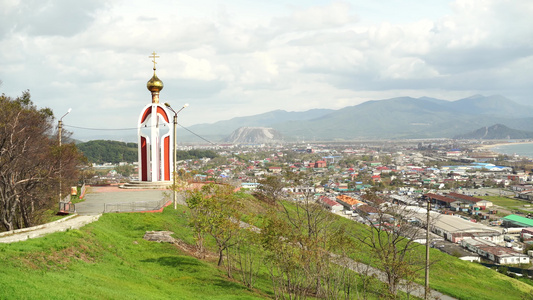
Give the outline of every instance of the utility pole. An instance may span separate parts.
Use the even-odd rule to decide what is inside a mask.
[[[60,203],[62,199],[62,191],[61,193],[62,187],[62,159],[61,155],[62,137],[62,119],[71,112],[71,108],[69,108],[67,112],[58,120],[58,134],[59,154],[60,152],[59,159],[59,199]]]
[[[429,197],[427,197],[427,210],[426,231],[426,256],[425,277],[425,298],[426,300],[430,298],[429,277],[429,260],[430,238],[430,217],[431,201]]]
[[[173,163],[173,198],[174,208],[176,211],[177,207],[177,188],[176,184],[177,170],[177,115],[185,108],[190,104],[186,104],[180,109],[176,112],[171,106],[169,103],[165,103],[165,106],[169,109],[174,113],[173,126],[174,126],[173,137],[174,141],[173,156],[174,156]]]
[[[174,160],[173,167],[173,188],[174,186],[173,197],[174,209],[177,210],[177,189],[176,185],[177,169],[177,162],[176,164],[177,158],[177,113],[175,113],[173,120],[173,127],[174,125],[173,132],[173,162]]]

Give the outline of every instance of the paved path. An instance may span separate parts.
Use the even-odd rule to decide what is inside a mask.
[[[357,273],[369,276],[373,276],[387,285],[387,277],[385,272],[366,264],[358,262],[352,259],[345,257],[344,258],[334,253],[329,253],[332,258],[334,263],[340,266],[345,267]],[[411,295],[424,299],[425,297],[425,286],[404,280],[401,281],[397,289]],[[436,290],[430,289],[429,299],[450,300],[456,300],[456,298],[446,295]],[[257,227],[242,221],[238,221],[241,228],[249,229],[257,233],[261,233],[261,229]]]
[[[76,213],[80,215],[95,215],[103,213],[106,204],[143,201],[148,201],[159,200],[169,193],[169,190],[148,189],[121,189],[115,186],[107,186],[103,187],[90,187],[85,197],[85,201],[75,204]]]
[[[387,284],[387,277],[385,272],[371,266],[361,263],[359,263],[351,259],[347,258],[341,258],[335,254],[331,254],[333,257],[336,264],[346,267],[351,270],[364,275],[369,276],[374,276],[381,281]],[[425,295],[425,287],[422,285],[404,280],[402,280],[398,288],[398,290],[402,291],[408,294],[424,299]],[[451,300],[455,300],[456,298],[446,295],[436,290],[430,289],[429,299]]]
[[[10,243],[22,241],[32,238],[41,237],[48,234],[56,232],[62,232],[71,229],[78,229],[89,223],[96,221],[101,216],[100,214],[88,216],[80,216],[75,214],[59,220],[49,223],[32,227],[5,232],[0,233],[0,243]]]
[[[154,200],[159,200],[164,197],[168,190],[156,190],[152,189],[146,190],[126,190],[111,186],[105,187],[90,187],[85,197],[85,201],[76,204],[76,214],[68,216],[62,219],[49,223],[32,227],[6,232],[0,233],[0,243],[9,243],[27,240],[27,239],[41,237],[50,233],[65,231],[69,229],[79,229],[85,225],[98,220],[104,210],[105,203],[117,203],[141,201]]]

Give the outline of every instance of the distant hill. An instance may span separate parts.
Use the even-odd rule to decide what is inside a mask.
[[[518,130],[533,131],[533,107],[518,104],[500,95],[487,96],[475,95],[454,101],[450,101],[426,97],[417,98],[403,97],[381,100],[375,100],[337,110],[315,110],[300,112],[273,111],[259,115],[237,118],[212,124],[202,124],[189,127],[192,131],[213,141],[219,141],[226,137],[239,127],[272,127],[281,133],[286,141],[297,140],[321,140],[325,141],[364,139],[437,138],[449,138],[498,123]],[[183,140],[196,140],[193,135],[185,133],[180,135]]]
[[[533,138],[533,132],[512,129],[504,125],[500,124],[496,124],[489,127],[483,127],[471,132],[462,135],[458,135],[453,138],[458,139],[483,139],[487,140],[492,139],[524,139]]]
[[[237,129],[243,127],[272,127],[272,125],[292,121],[303,121],[318,118],[334,111],[329,109],[313,109],[308,111],[298,112],[289,112],[282,110],[277,110],[251,116],[233,118],[229,120],[220,121],[210,124],[199,124],[188,127],[188,129],[215,143],[221,141]],[[187,132],[182,132],[177,135],[184,141],[195,141],[202,142],[197,137]]]
[[[258,144],[279,142],[282,141],[283,137],[279,132],[271,128],[261,127],[242,127],[234,131],[231,135],[230,135],[223,140],[225,142],[237,144],[246,144],[251,143]]]

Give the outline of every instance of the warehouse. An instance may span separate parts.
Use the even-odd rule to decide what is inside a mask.
[[[457,243],[466,238],[478,238],[498,243],[503,241],[502,229],[489,227],[482,224],[469,221],[457,216],[446,215],[431,211],[430,213],[431,225],[431,231],[451,242]],[[422,223],[426,223],[426,215],[427,211],[425,209],[417,207],[409,207],[411,211],[413,211],[415,217]]]
[[[523,217],[516,215],[509,215],[503,218],[502,217],[503,224],[501,224],[505,227],[533,227],[533,220],[525,217]]]

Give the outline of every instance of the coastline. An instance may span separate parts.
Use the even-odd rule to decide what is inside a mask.
[[[511,147],[517,145],[533,144],[533,141],[523,141],[521,142],[497,142],[493,144],[487,145],[481,145],[477,149],[481,152],[490,153],[494,155],[510,155],[516,158],[525,158],[529,160],[533,158],[533,152],[529,151],[525,153],[517,149],[515,149],[508,151],[513,148]],[[507,145],[510,149],[506,151]],[[497,150],[494,148],[500,148]],[[530,147],[529,145],[525,147]],[[518,152],[513,151],[515,150]],[[504,149],[501,148],[504,147]]]
[[[524,144],[533,144],[533,141],[528,141],[526,142],[498,142],[493,144],[487,145],[479,145],[478,149],[484,151],[496,152],[490,149],[501,146],[513,145]]]

